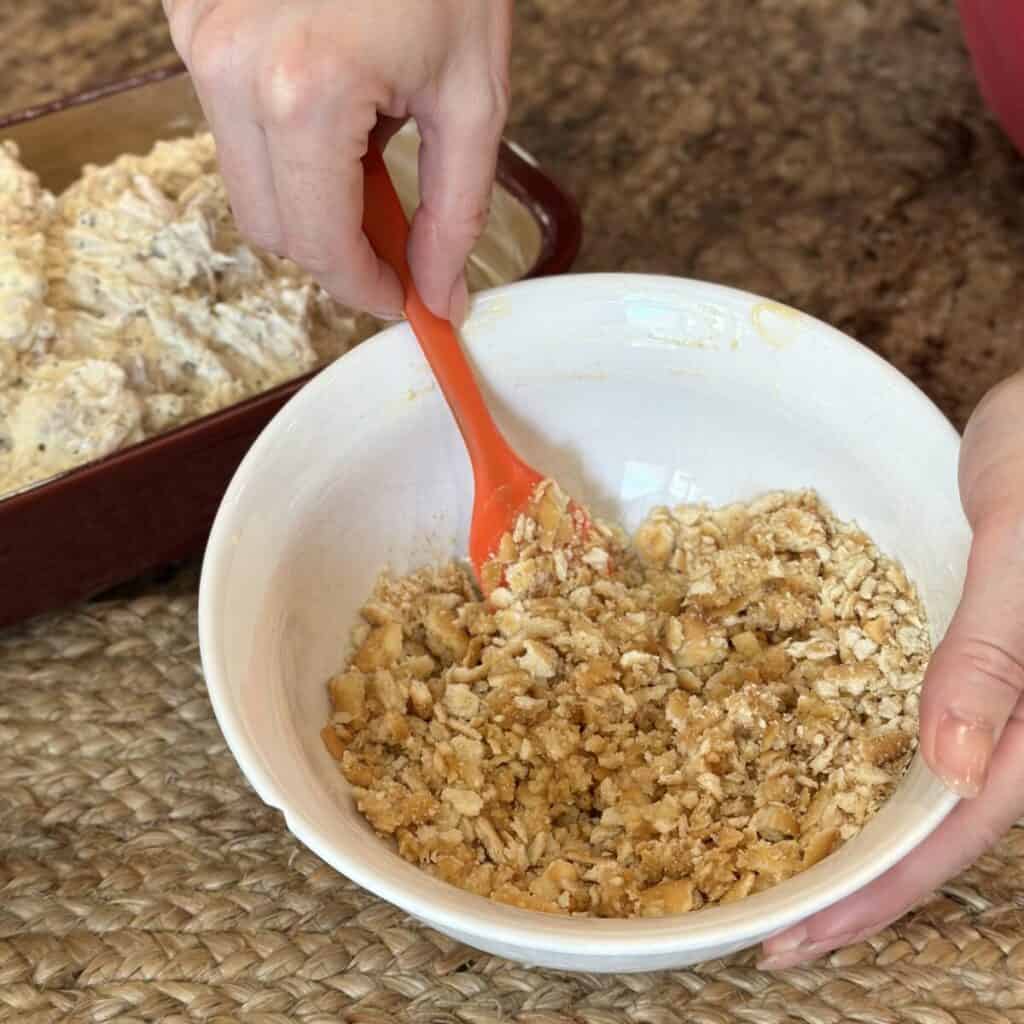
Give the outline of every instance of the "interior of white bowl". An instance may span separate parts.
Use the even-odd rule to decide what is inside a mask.
[[[239,763],[264,800],[284,810],[290,829],[319,855],[356,881],[446,932],[482,948],[537,963],[594,970],[638,970],[676,965],[741,948],[852,891],[888,867],[936,826],[954,802],[918,760],[890,802],[856,839],[808,873],[740,903],[672,918],[626,921],[559,918],[500,906],[443,884],[401,860],[363,823],[318,735],[329,714],[324,682],[341,664],[359,607],[383,567],[398,571],[464,554],[472,493],[470,473],[460,438],[408,328],[399,324],[344,358],[304,389],[268,427],[239,470],[220,511],[204,564],[200,612],[202,654],[215,711]],[[653,504],[746,499],[770,489],[815,487],[841,517],[855,519],[918,582],[937,640],[958,601],[969,535],[956,495],[957,434],[920,392],[870,352],[810,317],[743,293],[685,280],[629,275],[580,275],[507,286],[478,297],[463,337],[501,424],[515,448],[599,512],[634,526]]]

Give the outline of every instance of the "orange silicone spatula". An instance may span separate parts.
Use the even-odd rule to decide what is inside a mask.
[[[365,180],[363,228],[377,255],[394,269],[405,291],[404,310],[460,430],[471,462],[475,487],[468,553],[478,580],[484,563],[496,552],[503,535],[511,530],[543,477],[512,450],[492,418],[451,323],[434,315],[420,299],[407,260],[409,226],[379,148],[372,140],[364,160]]]

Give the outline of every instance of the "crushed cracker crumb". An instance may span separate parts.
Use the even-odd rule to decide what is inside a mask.
[[[667,915],[734,901],[775,885],[825,858],[854,835],[890,794],[916,748],[918,692],[931,647],[925,613],[906,575],[858,528],[835,518],[812,491],[768,494],[746,505],[655,508],[633,536],[575,513],[558,486],[547,480],[483,574],[488,600],[482,600],[467,570],[458,563],[380,579],[355,632],[355,653],[328,685],[332,710],[323,741],[353,788],[358,808],[403,857],[451,884],[514,906],[552,913],[614,917]]]

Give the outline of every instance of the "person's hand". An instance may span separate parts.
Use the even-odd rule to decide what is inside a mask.
[[[921,749],[928,763],[949,787],[964,798],[932,836],[871,885],[765,942],[761,966],[770,969],[789,967],[862,940],[895,920],[988,849],[1024,814],[1024,572],[1024,373],[1019,373],[990,392],[975,411],[964,434],[960,459],[960,493],[974,535],[966,582],[959,608],[926,673],[921,705]]]
[[[409,248],[411,269],[424,301],[436,314],[462,321],[468,299],[462,267],[485,222],[506,110],[512,0],[163,0],[174,43],[189,70],[218,147],[219,162],[239,227],[250,242],[298,262],[341,303],[392,318],[401,314],[402,294],[396,276],[376,257],[362,231],[363,178],[361,160],[372,132],[383,142],[407,117],[415,118],[423,139],[420,161],[422,202],[413,220]]]

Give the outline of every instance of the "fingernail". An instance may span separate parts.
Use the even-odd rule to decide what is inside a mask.
[[[972,798],[979,794],[984,784],[995,743],[994,731],[988,723],[962,715],[950,709],[943,715],[938,727],[935,744],[935,757],[940,776],[948,788],[961,797]]]
[[[469,297],[468,286],[464,275],[460,275],[452,290],[449,302],[449,318],[453,325],[459,327],[464,323],[467,316],[469,304]]]
[[[403,313],[370,311],[370,315],[377,319],[388,322],[396,322],[404,319]]]
[[[859,932],[853,931],[809,941],[804,930],[802,941],[791,942],[788,935],[780,942],[775,944],[771,954],[760,959],[757,964],[758,969],[771,971],[790,968],[814,960],[831,951],[849,944],[858,938]]]

